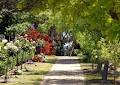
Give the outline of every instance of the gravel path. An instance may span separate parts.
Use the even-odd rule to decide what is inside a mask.
[[[78,58],[76,57],[63,56],[59,56],[57,61],[53,66],[49,73],[45,76],[43,82],[39,85],[85,85],[84,82],[84,77],[81,70]]]

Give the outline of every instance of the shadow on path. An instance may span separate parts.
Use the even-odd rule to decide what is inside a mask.
[[[79,62],[79,58],[75,57],[63,56],[61,57],[59,56],[57,61],[53,66],[51,70],[45,77],[43,81],[40,85],[85,85],[84,82],[84,80],[83,71],[81,71]]]

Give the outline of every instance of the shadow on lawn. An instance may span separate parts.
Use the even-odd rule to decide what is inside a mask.
[[[25,75],[45,75],[49,72],[47,71],[37,71],[35,72],[30,72]]]
[[[91,79],[93,80],[88,80],[84,81],[87,83],[84,85],[114,85],[114,81],[113,80],[109,80],[106,82],[104,82],[100,79]],[[116,85],[120,85],[120,82],[116,81]]]
[[[35,81],[37,82],[32,83],[32,85],[40,85],[40,81]]]
[[[42,79],[40,78],[37,79],[33,80],[35,79],[31,80],[35,82],[31,84],[34,85],[40,85],[40,81],[42,81]]]

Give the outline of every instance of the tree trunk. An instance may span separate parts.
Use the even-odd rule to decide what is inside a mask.
[[[17,70],[18,72],[18,65],[19,67],[18,59],[18,55],[17,53],[16,60]]]
[[[7,60],[6,64],[5,71],[4,83],[7,83],[8,74],[7,76],[8,70],[8,66],[9,62],[8,64],[9,60],[9,57],[7,55]]]
[[[114,65],[114,85],[116,85],[116,65]]]
[[[22,66],[23,63],[24,51],[22,53],[21,64],[21,71],[23,68],[23,64]]]
[[[98,61],[98,63],[96,71],[100,73],[101,73],[102,66],[102,62]]]
[[[92,63],[92,71],[94,68],[94,63]]]
[[[106,61],[104,63],[104,67],[102,73],[102,80],[106,82],[107,80],[108,73],[109,63],[110,62]]]
[[[114,85],[116,85],[116,77],[115,73],[116,71],[114,69]]]

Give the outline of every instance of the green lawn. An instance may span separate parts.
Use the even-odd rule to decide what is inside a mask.
[[[30,65],[26,64],[23,65],[30,71],[26,72],[22,72],[22,75],[17,75],[16,74],[17,78],[14,76],[12,76],[12,77],[8,79],[8,83],[0,83],[0,85],[40,85],[40,81],[42,81],[42,80],[45,75],[46,74],[47,74],[50,69],[55,62],[56,60],[55,56],[47,56],[47,60],[46,63],[40,63],[36,62],[36,63]]]

